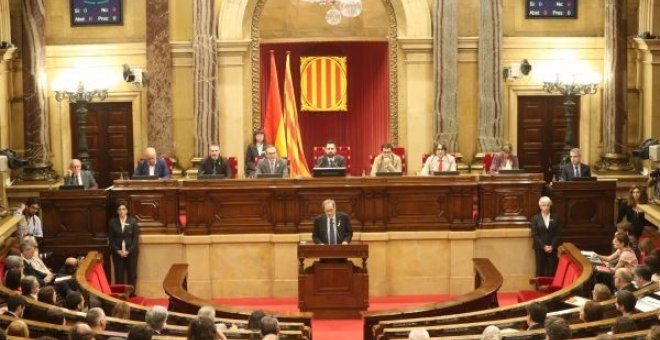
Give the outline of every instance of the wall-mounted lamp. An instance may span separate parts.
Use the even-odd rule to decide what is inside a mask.
[[[514,63],[504,68],[503,72],[504,80],[509,80],[509,79],[513,80],[517,79],[521,77],[521,75],[526,76],[531,72],[532,67],[527,59],[523,59],[520,63]]]
[[[127,64],[123,64],[123,77],[126,82],[131,83],[138,87],[146,85],[146,80],[147,80],[145,72],[141,69],[136,69],[138,68],[133,69]]]

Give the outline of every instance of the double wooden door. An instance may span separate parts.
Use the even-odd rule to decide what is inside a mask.
[[[132,119],[132,103],[128,102],[88,103],[87,128],[87,140],[90,158],[90,163],[100,188],[112,185],[113,180],[120,178],[121,174],[132,172],[133,166],[133,142]],[[72,154],[75,158],[78,153],[78,123],[75,111],[76,105],[70,104],[72,135]]]
[[[520,166],[528,172],[544,172],[544,180],[548,182],[552,180],[554,175],[558,175],[559,165],[564,155],[565,136],[568,124],[564,106],[565,96],[518,96],[518,154]],[[579,117],[580,97],[574,98],[575,106],[575,113],[573,121],[574,145],[579,145]]]

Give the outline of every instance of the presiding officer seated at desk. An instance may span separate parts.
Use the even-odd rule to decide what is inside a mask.
[[[281,174],[283,178],[288,177],[288,170],[287,161],[283,159],[278,157],[277,149],[274,145],[270,145],[266,147],[266,154],[265,158],[260,160],[256,168],[256,172],[257,176],[260,174]]]
[[[96,189],[98,185],[94,177],[91,172],[86,170],[82,170],[82,165],[80,160],[76,159],[72,159],[68,172],[64,179],[64,184],[67,186],[82,186],[86,189]]]
[[[446,146],[442,144],[436,143],[435,150],[435,154],[427,158],[425,163],[421,171],[421,175],[426,176],[431,175],[435,172],[452,171],[456,171],[456,165],[455,158],[452,156],[447,154],[447,150]]]
[[[343,156],[336,154],[337,149],[334,140],[328,140],[324,149],[326,154],[320,157],[317,162],[317,167],[322,168],[338,168],[345,167],[345,160]]]
[[[324,210],[324,214],[316,217],[314,221],[313,235],[313,240],[315,244],[348,244],[351,242],[353,233],[349,217],[345,213],[337,212],[335,200],[327,199],[323,201],[322,206]]]
[[[577,177],[591,177],[590,167],[588,165],[581,163],[581,152],[579,148],[574,148],[570,150],[570,163],[563,166],[560,171],[559,180],[562,181],[570,181]]]
[[[209,147],[209,156],[202,161],[198,169],[198,175],[223,175],[227,178],[231,178],[233,174],[231,169],[229,166],[227,158],[220,156],[220,150],[219,145],[214,144]]]
[[[151,147],[147,147],[144,152],[144,159],[139,162],[134,172],[133,176],[157,176],[161,179],[169,179],[170,175],[169,170],[167,164],[164,159],[158,157],[155,148]]]
[[[519,169],[519,164],[517,156],[512,153],[512,145],[507,143],[502,146],[501,151],[494,155],[489,172],[491,174],[498,174],[500,170],[510,170]]]
[[[375,157],[372,166],[371,172],[371,176],[375,176],[379,173],[386,172],[402,172],[402,162],[400,157],[393,152],[393,145],[389,143],[386,143],[381,146],[381,154]]]

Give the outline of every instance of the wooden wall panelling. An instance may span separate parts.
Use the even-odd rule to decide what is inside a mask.
[[[114,183],[111,198],[111,209],[112,215],[116,214],[115,209],[116,205],[121,201],[127,202],[129,207],[129,214],[136,218],[142,234],[178,234],[178,182],[174,180],[140,181],[118,180]]]

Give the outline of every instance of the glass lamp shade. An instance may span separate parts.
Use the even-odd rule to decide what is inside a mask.
[[[353,18],[358,16],[361,14],[362,8],[361,0],[344,0],[340,2],[340,10],[342,15],[349,18]]]
[[[326,22],[330,25],[337,25],[341,22],[342,16],[342,15],[339,9],[333,6],[333,7],[328,10],[325,17]]]

